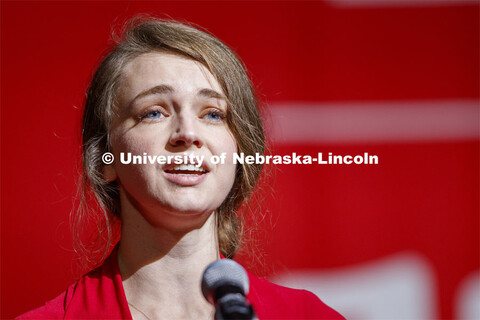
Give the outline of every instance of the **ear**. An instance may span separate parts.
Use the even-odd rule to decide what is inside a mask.
[[[116,180],[117,178],[117,174],[113,165],[109,164],[111,165],[104,165],[103,168],[103,179],[108,182],[112,182]]]

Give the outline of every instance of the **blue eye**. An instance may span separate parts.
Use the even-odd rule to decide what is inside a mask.
[[[204,117],[205,118],[208,120],[213,121],[221,121],[226,118],[225,117],[225,116],[221,111],[217,110],[211,110],[213,111],[209,111]]]
[[[165,117],[165,115],[161,112],[157,110],[152,110],[154,111],[148,111],[144,113],[144,114],[140,116],[140,120],[145,120],[143,119],[152,120],[157,120]]]
[[[158,119],[164,116],[163,115],[161,112],[157,111],[151,111],[153,112],[149,112],[146,116],[147,118],[152,119]]]

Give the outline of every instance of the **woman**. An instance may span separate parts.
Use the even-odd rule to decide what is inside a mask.
[[[24,315],[19,318],[105,318],[148,319],[213,319],[214,308],[202,297],[200,282],[203,270],[212,262],[223,257],[233,257],[239,246],[242,226],[237,217],[237,209],[250,195],[260,175],[261,165],[234,165],[232,158],[234,152],[247,154],[264,153],[265,146],[263,130],[252,85],[240,61],[226,46],[213,36],[186,25],[155,19],[134,20],[121,39],[99,65],[91,83],[86,102],[83,125],[83,165],[85,193],[92,189],[109,227],[117,217],[121,222],[121,234],[119,242],[102,266],[83,277],[58,297],[45,305]],[[250,290],[248,297],[260,319],[275,318],[343,318],[309,292],[280,287],[249,274]],[[185,156],[180,163],[123,164],[120,160],[126,154],[156,156]],[[102,163],[102,155],[109,151],[117,160],[110,164]],[[226,155],[224,163],[215,164],[212,157]],[[110,227],[107,233],[107,244],[114,240]],[[83,205],[88,202],[83,195]]]

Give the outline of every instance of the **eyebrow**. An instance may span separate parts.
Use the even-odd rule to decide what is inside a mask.
[[[149,95],[162,94],[171,93],[175,91],[172,86],[166,85],[158,85],[151,88],[145,90],[135,96],[131,103],[132,104],[137,100],[141,98]],[[212,89],[205,88],[200,90],[199,90],[197,94],[198,95],[208,98],[213,98],[218,99],[227,100],[225,96],[216,91]]]
[[[136,100],[149,95],[160,94],[170,93],[174,91],[174,90],[171,86],[165,85],[157,85],[157,86],[147,89],[141,92],[137,95],[134,98],[131,102],[132,105]]]
[[[214,90],[206,88],[199,90],[198,95],[200,95],[209,98],[211,98],[227,100],[225,96],[222,94],[221,94]]]

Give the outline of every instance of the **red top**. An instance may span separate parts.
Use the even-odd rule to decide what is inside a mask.
[[[63,293],[43,306],[21,315],[16,319],[132,319],[124,291],[116,254],[116,249],[102,266],[92,271],[73,284]],[[341,315],[326,305],[311,292],[304,290],[292,289],[276,285],[248,273],[250,284],[250,291],[247,297],[260,320],[265,319],[344,319]]]

